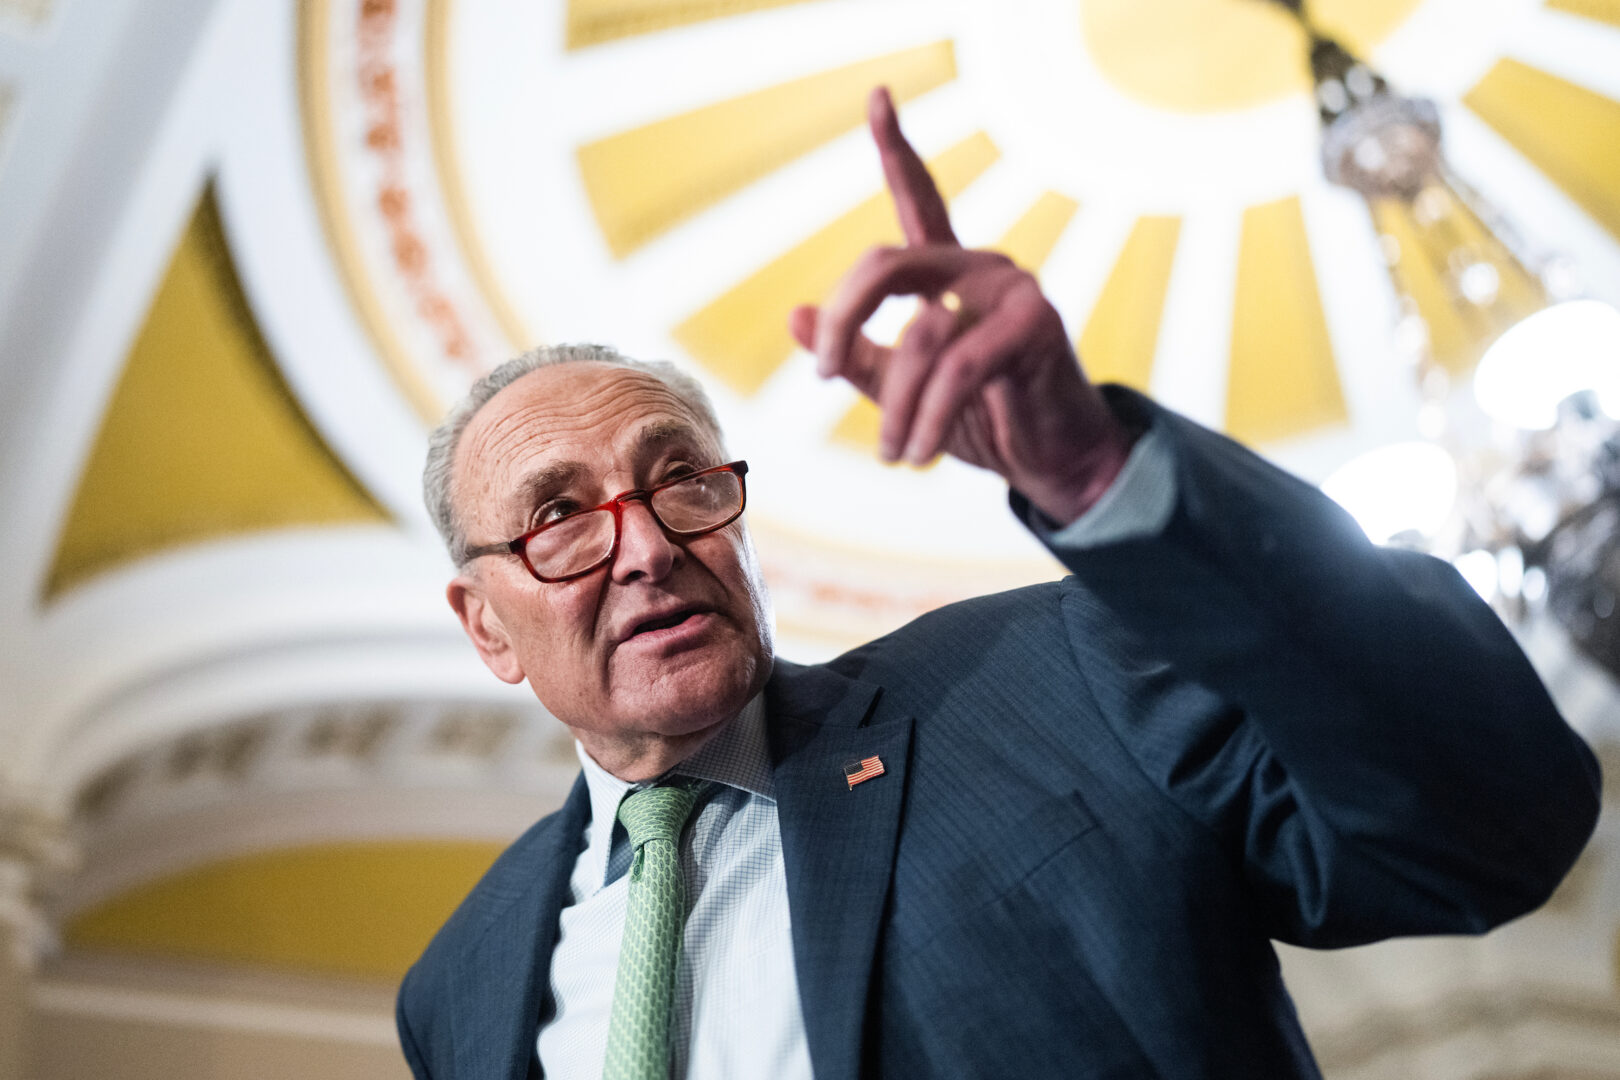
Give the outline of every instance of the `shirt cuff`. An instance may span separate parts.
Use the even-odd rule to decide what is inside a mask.
[[[1156,425],[1138,437],[1122,469],[1097,502],[1067,526],[1054,521],[1021,497],[1013,498],[1014,511],[1043,544],[1057,552],[1064,550],[1079,551],[1157,534],[1166,526],[1175,508],[1177,492],[1174,455]]]

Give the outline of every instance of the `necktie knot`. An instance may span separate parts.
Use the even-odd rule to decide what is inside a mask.
[[[617,816],[626,829],[632,848],[638,850],[649,841],[662,840],[677,842],[697,799],[698,788],[687,783],[652,787],[631,793],[620,804]]]

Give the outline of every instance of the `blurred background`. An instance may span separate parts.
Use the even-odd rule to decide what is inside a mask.
[[[1450,558],[1518,633],[1566,713],[1620,776],[1620,118],[1619,0],[550,0],[0,0],[0,1077],[402,1077],[391,1019],[392,986],[504,843],[560,802],[577,768],[570,739],[535,701],[484,672],[441,597],[450,569],[417,496],[426,431],[478,374],[534,342],[599,341],[678,363],[704,380],[751,479],[750,520],[774,596],[781,652],[824,659],[942,603],[1060,573],[1005,512],[1000,481],[947,460],[921,471],[876,463],[876,414],[843,385],[823,384],[784,331],[791,306],[820,299],[866,246],[899,238],[861,122],[867,89],[885,82],[949,197],[964,242],[999,248],[1040,275],[1094,378],[1130,383],[1328,489],[1375,538]],[[1620,820],[1612,794],[1593,845],[1546,909],[1482,939],[1413,940],[1323,955],[1279,950],[1303,1019],[1329,1078],[1620,1078]],[[897,302],[873,318],[874,336],[894,336],[909,315]]]

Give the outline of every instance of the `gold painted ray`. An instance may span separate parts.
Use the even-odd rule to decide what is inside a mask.
[[[1098,299],[1077,346],[1083,367],[1093,382],[1118,382],[1145,391],[1149,388],[1163,314],[1181,229],[1181,218],[1171,216],[1147,216],[1138,219]]]
[[[1311,88],[1305,36],[1297,22],[1273,4],[1250,0],[1085,0],[1080,5],[1082,33],[1089,56],[1106,78],[1131,97],[1155,107],[1190,113],[1223,112],[1251,107]],[[1359,55],[1368,55],[1419,7],[1421,0],[1314,0],[1308,5],[1313,22]]]
[[[1546,8],[1563,11],[1588,18],[1620,26],[1620,0],[1547,0]]]
[[[807,0],[569,0],[566,19],[566,48],[571,50],[696,23],[805,2]]]
[[[69,947],[258,966],[397,982],[437,930],[503,848],[501,844],[469,841],[373,841],[324,844],[241,856],[187,871],[116,896],[69,921],[64,936]]]
[[[1462,100],[1613,235],[1620,239],[1620,103],[1513,59],[1502,59]]]
[[[1080,207],[1077,201],[1060,193],[1049,191],[1042,194],[1030,208],[1011,226],[993,247],[1025,270],[1038,274]]]
[[[793,353],[794,344],[785,326],[790,311],[800,303],[819,303],[866,249],[876,245],[900,243],[901,231],[887,193],[877,193],[763,267],[675,327],[672,333],[679,345],[736,393],[752,396]],[[949,199],[959,193],[998,159],[999,152],[987,134],[979,131],[928,162],[942,193]]]
[[[1425,192],[1414,205],[1391,199],[1373,205],[1374,220],[1385,243],[1390,269],[1400,291],[1414,302],[1428,329],[1431,353],[1435,362],[1456,375],[1470,372],[1491,342],[1504,330],[1545,305],[1546,297],[1540,284],[1457,196],[1438,186]],[[1494,294],[1472,302],[1464,294],[1453,264],[1459,253],[1466,253],[1474,267],[1488,267],[1495,280]]]
[[[993,247],[1027,270],[1037,274],[1079,208],[1079,203],[1068,196],[1049,191],[1042,194],[1008,230]],[[868,398],[860,397],[835,426],[830,437],[833,442],[861,450],[876,450],[881,425],[881,412]]]
[[[1225,430],[1235,438],[1250,443],[1263,443],[1346,421],[1348,417],[1310,251],[1301,201],[1297,196],[1249,208],[1244,215],[1236,284]]]
[[[881,412],[871,400],[863,396],[857,398],[836,424],[829,437],[834,443],[862,451],[871,451],[877,448],[881,431]]]
[[[204,193],[156,293],[107,408],[61,534],[44,591],[47,598],[98,573],[161,550],[216,537],[291,525],[387,521],[387,514],[336,457],[302,411],[282,377],[256,325],[234,269],[211,185]]]
[[[577,158],[585,188],[598,223],[614,257],[622,258],[662,233],[776,169],[864,122],[866,97],[874,85],[887,84],[899,100],[913,98],[952,80],[956,74],[954,48],[948,40],[889,54],[776,85],[597,140],[578,148]]]

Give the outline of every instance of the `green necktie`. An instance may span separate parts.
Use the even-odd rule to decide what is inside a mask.
[[[620,804],[617,817],[625,826],[634,855],[629,875],[628,903],[611,1011],[603,1080],[668,1080],[670,1064],[669,1027],[685,910],[684,886],[679,857],[679,837],[699,795],[706,783],[651,787],[628,795]]]

